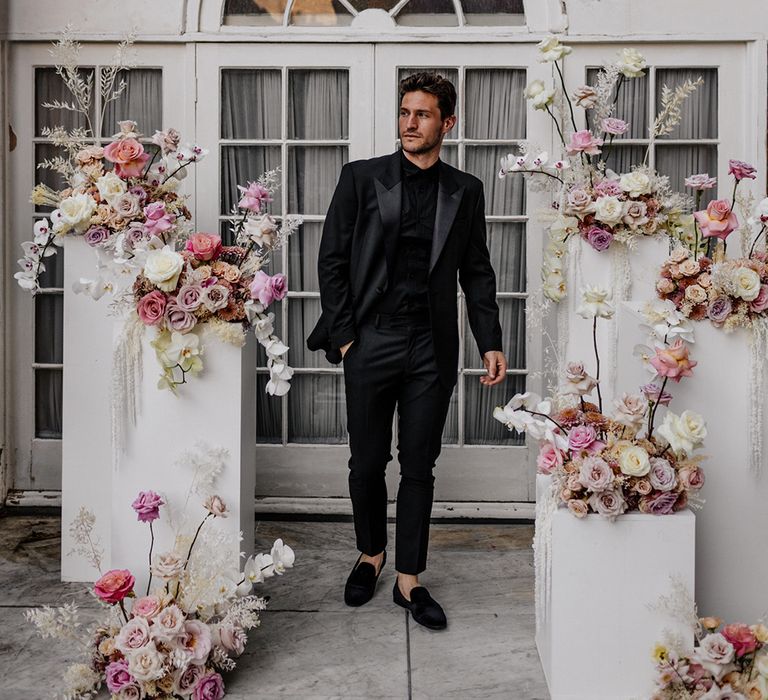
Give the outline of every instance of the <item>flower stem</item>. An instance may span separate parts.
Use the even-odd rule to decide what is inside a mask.
[[[598,406],[601,414],[603,410],[603,404],[600,386],[600,361],[597,340],[597,316],[595,316],[593,320],[593,343],[596,361],[596,386],[598,397]]]
[[[560,138],[562,144],[565,149],[566,143],[560,125],[558,121],[552,112],[548,104],[545,109],[552,119],[555,125]]]
[[[651,410],[651,414],[649,422],[649,429],[647,438],[650,442],[652,435],[656,414],[663,394],[669,378],[665,377],[660,390],[658,397]]]
[[[118,603],[124,618],[125,622],[127,623],[129,618],[125,609],[124,602],[125,601],[121,600]]]
[[[698,222],[694,216],[695,249],[694,250],[694,261],[698,261],[699,247],[699,227]],[[703,190],[697,190],[696,199],[696,203],[695,208],[697,212],[700,207],[701,201],[703,194]]]
[[[563,74],[561,69],[557,61],[553,61],[560,79],[564,97],[567,102],[569,109],[572,124],[574,132],[579,130],[576,124],[574,111],[573,106],[567,92]]]
[[[189,548],[184,565],[182,572],[186,571],[191,555],[194,546],[202,528],[205,523],[212,515],[212,513],[208,513],[203,519],[197,529]],[[176,597],[178,598],[180,587],[181,580],[177,584],[176,593]]]
[[[153,524],[150,520],[149,524],[151,536],[151,541],[149,553],[149,579],[147,584],[146,595],[149,595],[152,578],[152,556],[154,544],[154,539]]]
[[[533,415],[541,417],[546,419],[550,421],[560,429],[564,434],[568,434],[565,428],[551,417],[543,413],[538,412],[523,408],[523,410]]]
[[[762,228],[755,238],[751,246],[749,253],[748,258],[752,258],[754,253],[755,247],[759,239],[763,234],[766,230],[766,226],[767,225],[763,224]]]

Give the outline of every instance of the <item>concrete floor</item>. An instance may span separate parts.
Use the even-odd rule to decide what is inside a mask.
[[[412,622],[407,612],[391,602],[394,579],[394,524],[390,524],[389,558],[372,601],[361,608],[348,608],[343,601],[343,585],[356,556],[351,522],[308,522],[258,521],[256,531],[256,551],[267,551],[277,536],[296,549],[296,566],[281,577],[272,577],[258,587],[259,594],[272,596],[259,628],[252,631],[237,670],[225,677],[227,697],[236,700],[259,697],[297,700],[434,698],[529,700],[549,698],[534,643],[532,524],[432,524],[428,570],[419,578],[446,610],[449,628],[435,633]],[[21,614],[28,607],[76,600],[93,610],[95,604],[83,585],[59,583],[60,523],[55,516],[16,515],[0,518],[0,698],[4,700],[32,700],[55,697],[58,677],[77,653],[40,639]]]

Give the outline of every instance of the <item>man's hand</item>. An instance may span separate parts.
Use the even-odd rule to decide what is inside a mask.
[[[343,359],[350,346],[355,342],[351,341],[346,344],[342,346],[341,345],[340,351]]]
[[[487,371],[487,375],[480,376],[480,383],[488,386],[492,386],[501,382],[506,378],[507,362],[502,352],[496,351],[487,351],[483,357],[483,363]]]

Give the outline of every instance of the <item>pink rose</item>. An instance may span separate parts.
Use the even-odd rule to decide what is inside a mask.
[[[287,291],[287,282],[285,276],[281,273],[277,273],[271,277],[269,282],[272,294],[274,300],[282,300],[286,295]]]
[[[159,518],[159,507],[165,503],[159,494],[151,491],[141,491],[131,505],[137,514],[139,522],[151,522]]]
[[[594,492],[603,491],[612,487],[614,479],[614,475],[610,466],[602,458],[593,456],[583,460],[578,477],[580,483],[589,490]]]
[[[249,287],[252,298],[257,300],[265,307],[269,306],[274,299],[272,292],[272,286],[270,282],[271,277],[261,270],[256,272]]]
[[[142,297],[137,304],[137,312],[142,322],[146,325],[157,325],[163,320],[166,304],[166,295],[157,289]]]
[[[657,492],[650,495],[644,496],[640,499],[638,508],[643,513],[655,515],[664,515],[674,513],[674,506],[679,495],[675,492],[667,491],[665,492]]]
[[[735,652],[737,658],[753,652],[757,646],[757,640],[751,629],[746,624],[730,624],[724,626],[721,631],[724,638],[733,645]]]
[[[116,604],[132,593],[135,580],[134,576],[127,570],[110,570],[95,582],[93,590],[96,596],[105,602],[112,604]]]
[[[587,241],[593,249],[600,252],[608,249],[613,241],[613,235],[608,231],[598,226],[591,226],[587,232],[586,237]]]
[[[218,495],[210,495],[205,501],[203,505],[206,510],[215,517],[227,517],[229,512],[227,505]]]
[[[165,314],[166,325],[173,331],[177,331],[181,333],[186,333],[190,331],[195,327],[197,320],[194,314],[181,308],[175,300],[170,300],[166,307]]]
[[[132,615],[150,620],[158,614],[161,608],[160,602],[156,596],[151,595],[137,599],[134,603],[131,610]]]
[[[588,503],[595,512],[607,518],[612,520],[625,511],[628,506],[620,491],[609,490],[593,493],[590,497]]]
[[[133,138],[126,138],[108,144],[104,149],[104,157],[115,164],[115,171],[118,176],[125,179],[132,177],[140,177],[142,173],[144,166],[149,159],[149,155],[144,152],[143,145],[137,140]]]
[[[115,645],[124,655],[128,655],[137,650],[148,646],[151,641],[150,629],[147,620],[141,617],[134,617],[123,625],[115,640]]]
[[[248,182],[248,187],[238,186],[238,188],[241,192],[241,198],[238,203],[238,207],[249,210],[255,213],[260,213],[263,204],[272,201],[269,191],[262,185],[257,182]]]
[[[177,676],[175,687],[175,691],[179,694],[185,697],[189,696],[196,687],[206,668],[202,665],[190,663],[183,672]]]
[[[176,643],[189,654],[192,663],[203,663],[207,658],[211,650],[211,637],[208,625],[200,620],[188,620],[184,623],[182,632],[176,640]]]
[[[187,240],[185,250],[193,253],[198,260],[209,261],[219,256],[221,252],[222,244],[220,236],[215,234],[199,233],[195,233]]]
[[[539,473],[548,475],[557,469],[563,466],[563,453],[550,442],[544,442],[541,447],[536,461],[537,467]]]
[[[128,662],[125,658],[121,660],[109,663],[105,670],[105,676],[106,682],[109,692],[115,694],[120,692],[127,686],[133,684],[135,679],[128,670]]]
[[[567,507],[569,511],[573,515],[578,518],[584,518],[588,513],[588,504],[583,500],[574,498],[567,501]]]
[[[703,470],[697,466],[688,466],[679,470],[678,475],[679,480],[686,490],[698,490],[704,485],[705,479]]]
[[[736,215],[732,212],[728,200],[712,200],[708,205],[706,210],[694,212],[694,216],[700,227],[704,237],[714,237],[725,240],[730,233],[738,227],[739,223]]]
[[[623,191],[618,181],[611,179],[603,179],[593,187],[596,196],[612,196],[617,197],[622,195]]]
[[[195,689],[193,696],[194,700],[221,700],[224,696],[224,685],[223,680],[220,674],[213,672],[201,677]]]
[[[201,305],[203,296],[203,287],[199,284],[186,284],[179,289],[176,298],[176,305],[181,309],[188,312],[193,312]]]
[[[146,220],[143,227],[143,232],[150,236],[155,235],[160,237],[172,228],[176,219],[175,215],[166,211],[164,202],[161,201],[157,202],[153,202],[143,209]]]
[[[690,359],[688,347],[682,339],[678,338],[674,343],[666,347],[655,347],[656,355],[650,359],[650,363],[656,370],[660,376],[679,382],[684,377],[692,376],[692,370],[698,363]]]
[[[697,190],[711,189],[716,185],[717,179],[709,177],[708,173],[698,174],[692,175],[685,179],[685,186]]]
[[[578,454],[586,452],[594,454],[601,451],[604,446],[604,443],[596,439],[596,432],[593,426],[584,426],[580,425],[572,428],[568,435],[569,448]]]
[[[247,639],[247,635],[242,627],[234,623],[221,624],[215,633],[218,638],[218,643],[228,651],[232,656],[240,656],[244,651]]]
[[[575,131],[571,136],[570,142],[567,147],[567,153],[570,155],[575,155],[582,152],[588,155],[596,155],[600,153],[600,147],[603,143],[603,140],[595,136],[588,130]]]
[[[627,132],[629,124],[623,120],[617,118],[610,117],[602,119],[601,126],[604,132],[613,135],[621,135]]]
[[[757,297],[750,302],[750,309],[755,313],[761,313],[767,309],[768,309],[768,285],[762,284]]]
[[[594,203],[592,197],[587,191],[580,187],[576,187],[569,191],[567,197],[568,209],[572,212],[582,217],[590,212],[594,211]]]
[[[737,181],[744,179],[756,179],[756,168],[753,166],[745,162],[731,159],[729,162],[729,174],[734,176]]]

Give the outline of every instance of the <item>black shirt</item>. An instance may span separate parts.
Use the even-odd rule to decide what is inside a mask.
[[[379,313],[416,314],[428,313],[428,288],[427,284],[438,193],[440,160],[426,169],[422,169],[408,160],[401,151],[402,188],[400,230],[395,265],[388,290],[378,306]]]

